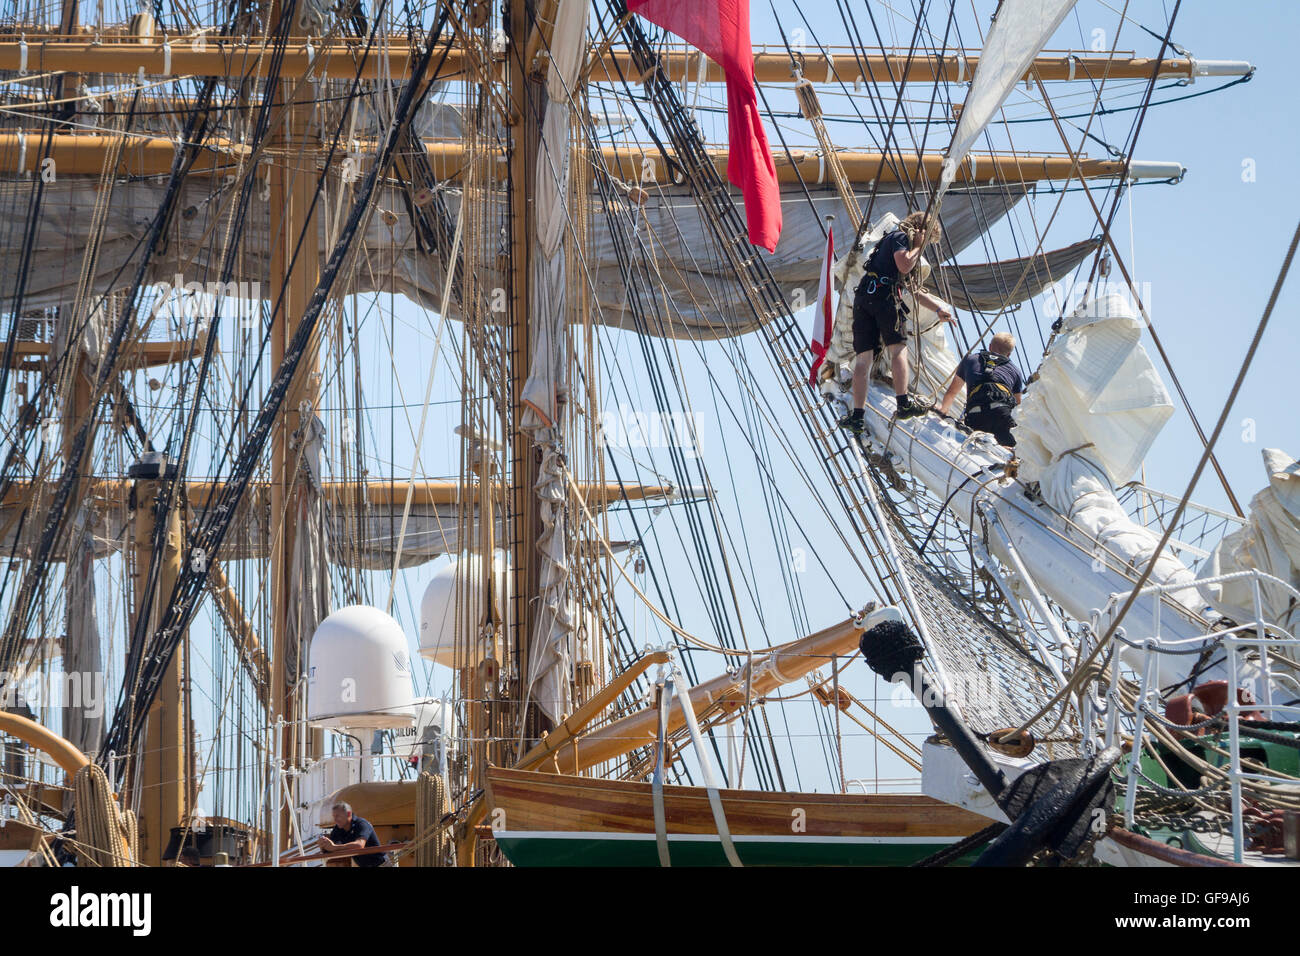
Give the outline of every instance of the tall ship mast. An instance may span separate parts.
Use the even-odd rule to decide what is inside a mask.
[[[1160,337],[1165,325],[1134,276],[1120,211],[1138,188],[1175,188],[1186,171],[1140,134],[1151,110],[1205,111],[1249,98],[1250,63],[1198,58],[1177,44],[1177,20],[1145,25],[1100,3],[1111,27],[1064,50],[1075,3],[923,4],[917,13],[837,0],[833,23],[797,3],[541,0],[439,2],[236,0],[208,4],[9,4],[0,27],[0,327],[3,331],[0,620],[0,860],[18,866],[516,865],[1293,864],[1296,821],[1300,466],[1281,449],[1264,452],[1269,485],[1252,498],[1235,493],[1214,450],[1228,418],[1199,419]],[[899,365],[876,353],[856,430],[838,427],[855,408],[855,293],[910,212],[938,227],[899,289],[917,415],[900,414]],[[1015,450],[973,426],[953,377],[999,335],[1019,341],[1013,361],[1029,384],[1014,412]],[[1174,415],[1192,424],[1199,460],[1186,491],[1147,487],[1144,461]],[[358,847],[322,839],[345,812],[370,822],[375,838]],[[1202,473],[1218,483],[1223,509],[1190,500]],[[1269,324],[1268,306],[1238,383]]]

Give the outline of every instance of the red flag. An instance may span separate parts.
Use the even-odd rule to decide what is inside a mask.
[[[782,217],[779,188],[766,134],[760,117],[754,83],[753,58],[750,36],[748,0],[627,0],[629,10],[681,37],[720,65],[726,76],[729,133],[728,180],[743,191],[749,235],[752,244],[774,252],[782,229]]]
[[[827,243],[825,258],[819,277],[819,289],[810,348],[815,357],[809,376],[809,384],[815,387],[817,373],[823,362],[832,335],[834,316],[834,310],[832,305],[833,291],[833,282],[831,273],[834,255],[833,231],[828,230]]]

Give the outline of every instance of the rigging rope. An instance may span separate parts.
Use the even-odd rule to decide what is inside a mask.
[[[1021,736],[1056,705],[1085,681],[1088,667],[1113,637],[1117,628],[1140,595],[1170,539],[1211,456],[1214,447],[1224,427],[1250,367],[1292,264],[1300,241],[1300,224],[1298,224],[1262,315],[1214,429],[1210,436],[1186,489],[1179,502],[1145,568],[1117,614],[1112,619],[1107,629],[1085,659],[1080,662],[1074,676],[1032,717],[1021,725],[1013,736]]]

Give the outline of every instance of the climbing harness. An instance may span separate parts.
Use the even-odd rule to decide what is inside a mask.
[[[1000,408],[1013,408],[1015,404],[1014,395],[1007,386],[990,377],[994,370],[1009,363],[1010,359],[982,349],[978,354],[980,374],[980,380],[971,387],[966,409],[966,417],[973,413],[982,413],[996,410]]]
[[[898,288],[898,280],[880,274],[874,266],[877,255],[883,242],[891,234],[887,231],[874,245],[866,260],[867,267],[857,289],[857,293],[873,298],[877,296],[890,294],[892,288],[892,293],[897,294]]]

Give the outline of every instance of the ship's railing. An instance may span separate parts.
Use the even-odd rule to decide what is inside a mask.
[[[1191,570],[1196,571],[1224,535],[1236,530],[1244,524],[1244,519],[1232,514],[1190,501],[1185,504],[1182,516],[1173,529],[1168,545]],[[1181,497],[1150,488],[1139,481],[1131,481],[1116,489],[1116,498],[1135,521],[1162,535],[1181,502]]]
[[[845,793],[859,792],[863,794],[884,793],[892,794],[896,793],[903,794],[918,793],[922,792],[922,778],[918,776],[892,778],[854,778],[845,780]]]
[[[1170,726],[1161,711],[1162,700],[1157,676],[1161,657],[1200,655],[1209,643],[1222,648],[1226,656],[1227,683],[1225,707],[1219,716],[1225,716],[1228,734],[1228,762],[1226,774],[1229,791],[1234,861],[1242,862],[1245,846],[1243,814],[1243,783],[1251,780],[1270,787],[1281,782],[1277,776],[1245,770],[1242,766],[1240,720],[1242,713],[1258,713],[1268,720],[1300,719],[1300,704],[1274,703],[1274,683],[1294,683],[1294,676],[1274,669],[1269,652],[1287,652],[1292,661],[1300,657],[1300,640],[1264,619],[1262,586],[1280,587],[1300,602],[1300,591],[1278,578],[1254,569],[1197,580],[1203,586],[1239,580],[1251,581],[1255,619],[1204,636],[1178,640],[1163,640],[1160,628],[1161,601],[1154,601],[1152,636],[1135,643],[1126,641],[1121,627],[1115,628],[1115,638],[1139,650],[1140,658],[1134,669],[1138,678],[1138,691],[1134,707],[1124,707],[1118,675],[1118,654],[1113,655],[1104,708],[1095,703],[1088,710],[1105,718],[1103,739],[1106,746],[1124,746],[1125,724],[1131,724],[1132,743],[1128,762],[1124,812],[1126,826],[1131,829],[1134,825],[1142,752],[1152,725]],[[1132,592],[1113,595],[1107,607],[1093,614],[1093,634],[1106,631]],[[1257,672],[1242,679],[1243,651],[1258,653]],[[1140,593],[1157,595],[1187,587],[1184,583],[1144,587]]]

